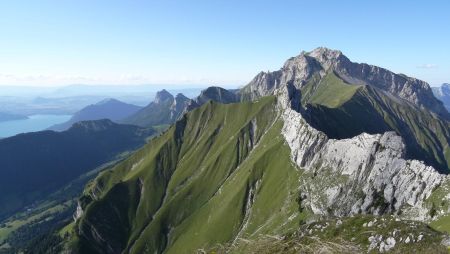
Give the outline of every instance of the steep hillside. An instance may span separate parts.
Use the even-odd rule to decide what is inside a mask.
[[[98,167],[83,174],[63,186],[55,191],[45,196],[45,198],[36,200],[33,204],[17,212],[0,222],[0,253],[4,254],[15,253],[20,253],[28,246],[35,246],[36,242],[40,242],[48,233],[68,223],[73,220],[73,213],[76,208],[78,198],[83,191],[84,187],[88,181],[96,177],[101,170],[110,167],[126,157],[126,153],[116,160],[103,164]],[[33,253],[40,252],[33,248]]]
[[[115,99],[105,99],[95,104],[87,106],[74,114],[69,121],[59,124],[53,126],[49,128],[49,130],[62,131],[69,129],[74,123],[81,121],[93,120],[108,119],[116,122],[125,118],[137,112],[141,107],[130,104],[125,103]]]
[[[279,223],[299,210],[294,190],[297,188],[299,171],[289,161],[289,151],[280,134],[281,123],[274,110],[275,98],[265,98],[259,102],[225,105],[209,103],[195,110],[179,121],[164,134],[150,143],[131,158],[98,177],[89,187],[80,201],[83,214],[76,223],[76,227],[80,233],[78,242],[81,253],[91,249],[100,252],[118,252],[127,249],[134,253],[152,252],[185,253],[218,242],[231,241],[239,236],[262,232],[282,233],[291,225],[298,224],[297,218],[288,223]]]
[[[116,124],[108,120],[100,120],[98,121],[88,121],[76,123],[72,128],[63,132],[46,131],[23,134],[0,140],[0,190],[1,194],[0,199],[0,219],[31,204],[84,173],[104,163],[114,159],[120,154],[137,148],[146,143],[146,138],[153,134],[153,130],[132,126]]]

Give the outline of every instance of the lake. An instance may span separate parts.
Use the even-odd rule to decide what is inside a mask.
[[[53,125],[61,123],[66,121],[70,119],[72,115],[47,115],[41,114],[43,115],[33,115],[28,117],[28,119],[0,122],[0,137],[3,138],[9,137],[20,133],[31,132],[39,131],[44,130]]]

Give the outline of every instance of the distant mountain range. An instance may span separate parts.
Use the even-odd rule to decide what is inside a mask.
[[[122,102],[118,100],[114,99],[105,99],[95,104],[87,106],[74,114],[69,121],[49,127],[50,130],[61,131],[65,130],[69,128],[75,123],[81,121],[91,120],[108,119],[116,122],[125,118],[135,113],[141,109],[141,107],[134,105]]]
[[[446,83],[445,83],[438,87],[433,87],[433,92],[436,97],[444,103],[444,105],[449,112],[450,112],[450,84]]]
[[[124,85],[120,86],[116,85],[70,85],[63,87],[54,87],[50,88],[36,87],[20,87],[14,86],[10,87],[0,86],[0,105],[2,105],[1,112],[7,112],[26,116],[38,114],[72,114],[89,105],[108,98],[114,98],[127,103],[140,106],[144,106],[148,104],[150,98],[155,96],[156,92],[168,85]],[[197,96],[202,88],[179,86],[170,86],[169,91],[175,94],[181,93],[190,98]]]
[[[200,106],[210,100],[216,101],[222,103],[230,103],[239,101],[239,96],[234,92],[218,87],[210,87],[201,91],[201,94],[191,100],[180,92],[175,97],[165,89],[157,92],[155,99],[145,107],[141,107],[134,105],[125,103],[115,99],[106,99],[94,104],[88,106],[75,113],[69,121],[49,127],[48,130],[62,131],[68,129],[76,122],[90,120],[108,119],[120,123],[135,125],[143,127],[159,127],[163,128],[173,123],[181,117],[184,113]]]
[[[164,89],[160,91],[156,94],[155,100],[145,107],[134,114],[122,120],[122,123],[132,124],[145,127],[164,125],[168,125],[173,123],[180,118],[183,114],[195,108],[199,107],[208,101],[211,100],[223,103],[227,103],[238,102],[239,100],[238,96],[231,91],[218,87],[210,87],[201,91],[200,95],[191,100],[179,92],[176,96],[174,96]]]
[[[120,125],[108,120],[99,120],[95,121],[84,121],[76,123],[69,129],[63,132],[45,131],[22,134],[0,140],[0,194],[0,220],[14,212],[39,200],[44,199],[46,195],[56,190],[86,172],[102,164],[118,158],[120,154],[131,151],[145,144],[147,138],[155,133],[153,129],[149,129],[128,125]]]

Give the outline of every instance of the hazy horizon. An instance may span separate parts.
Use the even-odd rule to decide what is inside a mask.
[[[188,3],[182,1],[160,2],[135,1],[131,2],[91,1],[43,1],[33,2],[11,1],[0,3],[0,28],[2,32],[0,43],[0,86],[66,86],[72,84],[136,85],[141,84],[177,84],[188,87],[194,84],[225,86],[230,85],[241,86],[247,83],[260,71],[278,70],[288,58],[321,46],[340,50],[353,61],[371,64],[423,80],[434,86],[450,81],[450,52],[446,49],[449,36],[446,32],[450,24],[447,14],[450,4],[444,1],[432,3],[412,3],[408,1],[346,2],[325,1],[307,2],[288,1],[281,3],[273,1],[243,2],[229,1],[203,1]]]

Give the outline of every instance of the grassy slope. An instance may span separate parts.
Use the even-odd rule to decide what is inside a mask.
[[[227,105],[209,103],[190,113],[161,136],[157,138],[130,158],[111,170],[103,173],[87,188],[85,198],[85,214],[77,226],[82,232],[78,247],[93,246],[97,251],[131,249],[132,253],[154,252],[185,253],[220,242],[228,242],[237,237],[248,237],[256,233],[283,233],[294,225],[298,224],[298,219],[293,215],[298,209],[296,188],[298,178],[297,171],[290,161],[288,148],[284,144],[280,134],[281,122],[275,120],[274,97],[268,97],[254,103],[243,103]],[[93,229],[109,241],[105,243],[94,241]],[[97,202],[89,202],[95,195]]]
[[[394,98],[375,88],[367,86],[359,86],[347,85],[332,73],[321,79],[317,77],[312,78],[302,90],[302,104],[307,105],[306,116],[311,125],[324,132],[331,138],[350,138],[363,132],[372,133],[380,133],[391,130],[395,131],[403,137],[407,145],[407,150],[409,157],[423,160],[428,164],[432,165],[442,172],[447,172],[450,167],[450,127],[449,123],[433,116],[428,112],[423,111],[404,101]]]
[[[450,234],[450,215],[447,214],[450,208],[450,203],[447,197],[450,192],[450,182],[446,181],[441,185],[433,191],[432,195],[428,198],[426,202],[427,206],[431,208],[432,215],[442,215],[431,222],[430,225],[433,229]]]
[[[282,137],[279,136],[278,125],[263,137],[259,146],[253,151],[251,155],[228,179],[221,187],[221,191],[216,194],[197,211],[183,222],[172,234],[173,245],[168,249],[167,253],[183,253],[189,250],[194,250],[200,247],[207,247],[219,242],[224,243],[239,237],[250,237],[256,234],[266,233],[275,234],[282,234],[298,225],[298,219],[286,220],[292,215],[297,215],[298,205],[296,201],[297,171],[290,165],[288,148],[283,145]],[[252,187],[254,191],[253,203],[249,203],[249,191]]]
[[[122,123],[131,124],[144,127],[148,127],[156,125],[160,125],[171,124],[172,122],[170,119],[170,108],[173,102],[172,100],[168,100],[157,104],[153,102],[149,105],[143,108],[137,112],[131,115],[120,121]]]
[[[344,81],[337,77],[334,73],[330,73],[320,80],[314,92],[309,99],[309,103],[316,104],[320,104],[330,108],[335,108],[340,106],[351,98],[361,86],[359,85],[353,85],[345,83]]]

